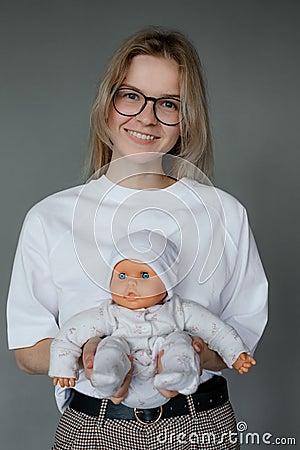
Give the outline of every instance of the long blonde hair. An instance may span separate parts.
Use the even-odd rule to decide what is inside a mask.
[[[85,167],[85,180],[89,179],[95,172],[100,173],[106,171],[112,155],[110,137],[108,125],[108,118],[114,90],[121,86],[132,59],[138,55],[147,55],[167,58],[175,60],[179,66],[180,76],[179,82],[180,86],[180,95],[184,120],[180,124],[181,129],[179,139],[169,154],[179,157],[183,163],[173,167],[171,175],[178,179],[184,176],[193,177],[193,166],[199,169],[210,178],[212,173],[213,158],[205,88],[200,61],[196,50],[189,40],[180,32],[163,30],[156,28],[147,28],[136,33],[127,39],[115,53],[107,66],[92,108],[90,124],[89,152]]]

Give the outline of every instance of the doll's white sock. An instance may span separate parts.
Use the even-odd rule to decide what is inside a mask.
[[[192,346],[192,341],[189,335],[184,332],[175,331],[165,338],[159,349],[163,349],[164,353],[161,359],[163,371],[159,374],[155,375],[154,380],[154,386],[161,389],[174,390],[178,391],[184,395],[188,395],[196,391],[200,381],[200,362],[198,354],[194,350]]]
[[[105,338],[99,343],[95,357],[91,380],[92,385],[97,389],[97,391],[102,398],[107,398],[115,394],[122,384],[125,377],[131,368],[131,364],[128,356],[130,352],[129,346],[125,339],[122,338],[109,336]]]

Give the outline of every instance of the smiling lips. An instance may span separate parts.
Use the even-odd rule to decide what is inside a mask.
[[[127,133],[132,136],[138,139],[140,139],[146,141],[152,141],[156,139],[158,139],[159,138],[153,135],[148,134],[144,134],[139,132],[127,129],[126,128]]]

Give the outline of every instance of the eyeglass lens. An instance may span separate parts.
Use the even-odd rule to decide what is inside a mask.
[[[132,89],[120,88],[115,93],[113,101],[115,109],[122,115],[131,116],[138,115],[144,108],[147,102],[146,97],[141,93]],[[163,123],[169,125],[177,125],[181,120],[180,101],[173,98],[157,98],[153,103],[154,112],[158,120]]]

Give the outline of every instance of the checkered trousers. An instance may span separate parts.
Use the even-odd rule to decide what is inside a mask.
[[[144,425],[132,420],[104,419],[107,401],[102,401],[101,409],[98,417],[92,417],[78,411],[68,408],[61,417],[55,437],[55,443],[51,450],[186,450],[236,450],[240,448],[237,438],[235,417],[229,401],[220,407],[205,411],[196,413],[191,396],[187,396],[190,414],[177,417],[163,419],[154,424]]]

